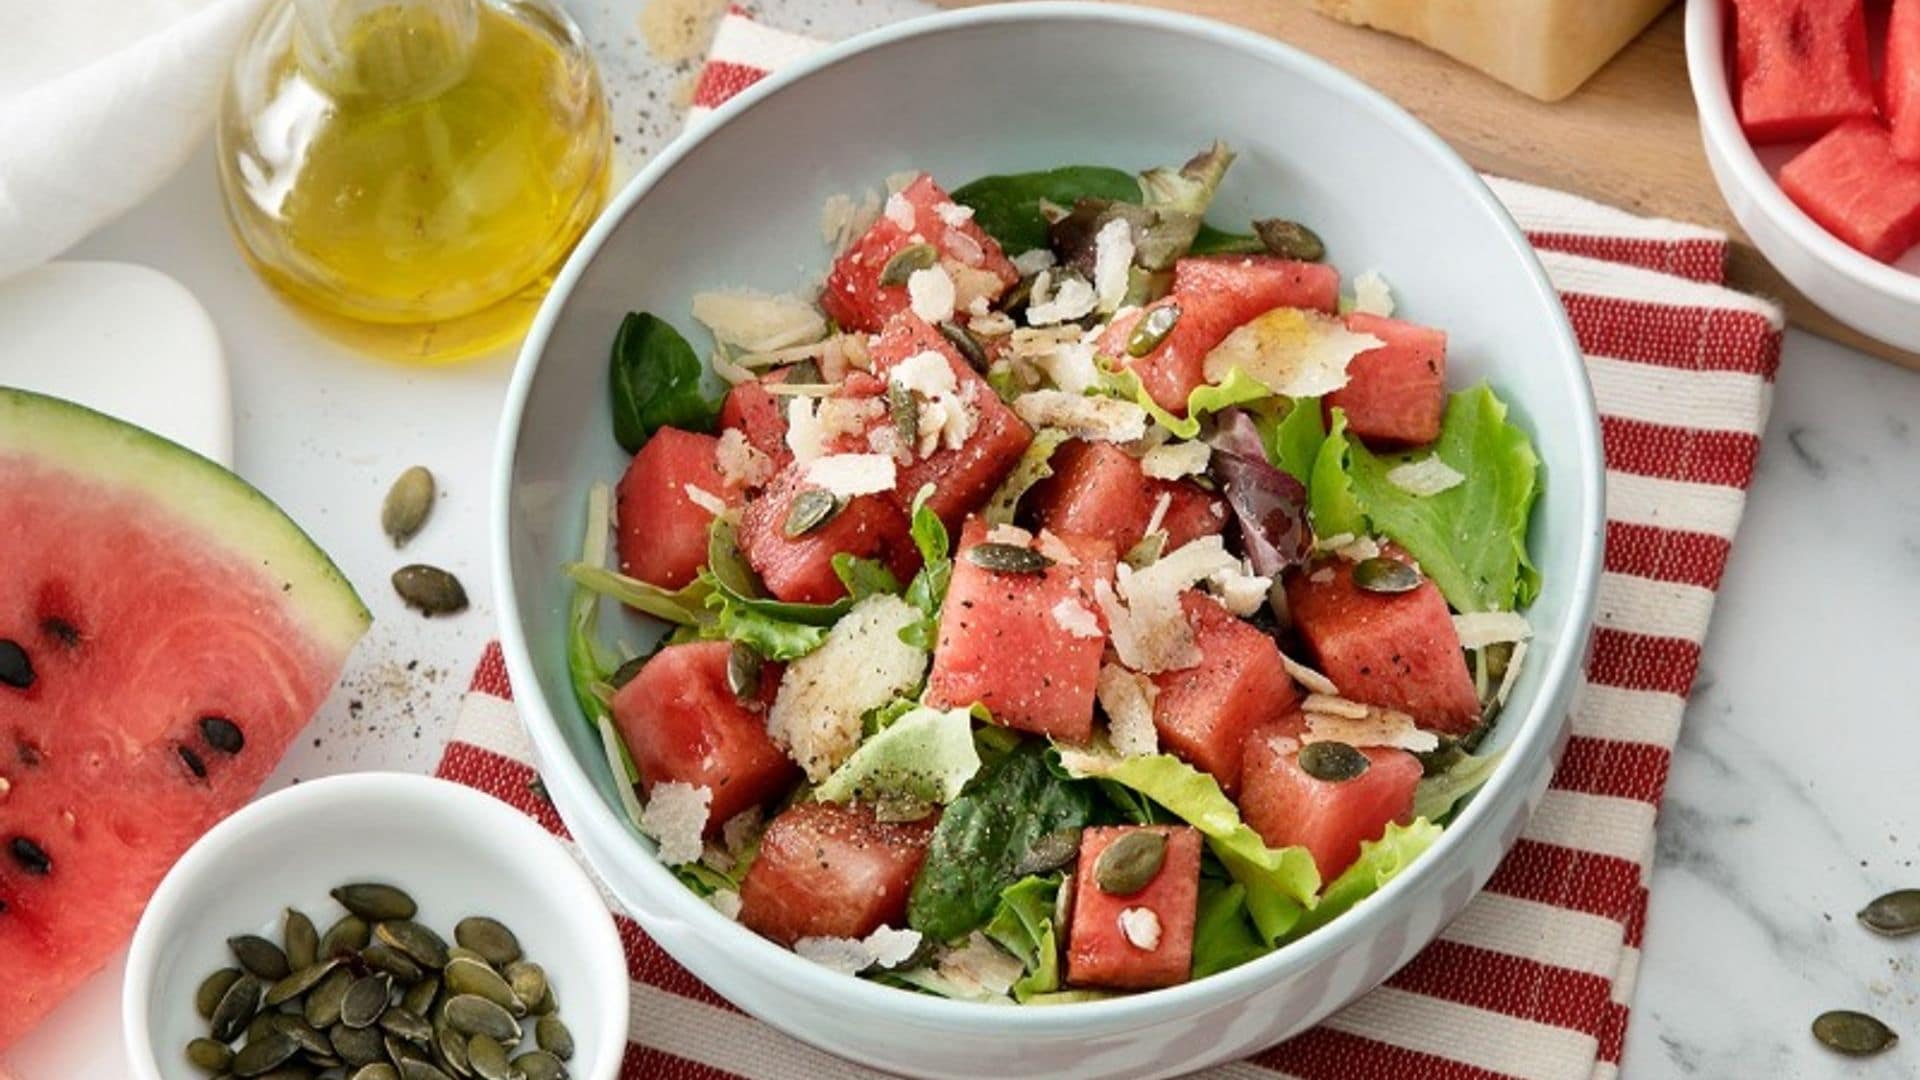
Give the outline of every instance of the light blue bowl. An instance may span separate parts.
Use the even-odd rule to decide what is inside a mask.
[[[1601,560],[1603,475],[1596,417],[1581,358],[1558,299],[1523,236],[1477,176],[1428,129],[1357,81],[1284,45],[1213,22],[1120,7],[1046,3],[984,8],[895,25],[830,48],[743,93],[703,129],[669,147],[616,197],[564,269],[527,339],[501,423],[493,530],[506,662],[549,789],[573,835],[615,895],[677,960],[746,1011],[829,1051],[901,1073],[947,1077],[1165,1075],[1248,1054],[1307,1027],[1384,979],[1434,937],[1490,875],[1543,792],[1564,737],[1567,706],[1582,663]],[[1532,552],[1546,584],[1530,614],[1537,636],[1494,743],[1510,751],[1498,774],[1414,869],[1332,926],[1262,960],[1186,986],[1092,1004],[1014,1010],[952,1002],[837,976],[761,939],[709,909],[653,859],[651,845],[625,825],[599,743],[571,700],[563,646],[569,588],[558,568],[579,551],[585,494],[591,482],[616,480],[626,461],[611,436],[605,374],[609,344],[624,312],[649,309],[692,332],[691,295],[712,287],[805,288],[826,266],[818,213],[829,195],[864,190],[895,170],[926,169],[951,186],[981,174],[1090,162],[1135,168],[1182,159],[1217,135],[1241,152],[1212,215],[1222,222],[1279,214],[1312,223],[1346,273],[1378,268],[1392,283],[1405,316],[1448,329],[1453,384],[1490,379],[1538,442],[1546,484],[1533,521]],[[740,1069],[779,1050],[763,1027],[723,1018],[698,1055]],[[638,1023],[675,1027],[689,1002],[662,996],[658,1019],[641,1000]]]

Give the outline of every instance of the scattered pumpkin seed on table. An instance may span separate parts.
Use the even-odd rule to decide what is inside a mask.
[[[1890,1049],[1898,1040],[1897,1034],[1875,1017],[1851,1010],[1832,1010],[1818,1016],[1811,1025],[1812,1034],[1822,1044],[1840,1053],[1852,1056],[1868,1056]]]
[[[436,490],[434,476],[423,466],[413,466],[402,472],[392,485],[383,502],[381,514],[382,528],[396,548],[403,546],[423,527],[433,507]]]
[[[426,564],[410,564],[394,571],[391,581],[396,592],[408,606],[428,616],[453,614],[465,610],[468,605],[468,598],[458,578],[448,571]]]

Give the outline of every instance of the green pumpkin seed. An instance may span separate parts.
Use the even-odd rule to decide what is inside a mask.
[[[535,1039],[538,1047],[552,1054],[563,1061],[570,1060],[574,1052],[574,1042],[570,1031],[557,1016],[547,1015],[539,1018],[535,1025]]]
[[[445,1018],[453,1030],[468,1036],[483,1034],[510,1045],[517,1044],[522,1036],[521,1026],[504,1006],[477,995],[461,994],[449,998],[444,1007]]]
[[[911,391],[902,384],[890,382],[887,387],[887,401],[891,420],[902,445],[911,452],[919,443],[918,408]]]
[[[809,358],[787,367],[780,381],[785,385],[802,386],[816,386],[826,384],[826,379],[817,361]]]
[[[544,994],[538,1002],[530,1008],[530,1014],[537,1016],[552,1015],[557,1014],[558,1007],[556,998],[550,983]]]
[[[424,1046],[432,1040],[434,1032],[430,1023],[422,1016],[398,1006],[393,1006],[382,1012],[377,1024],[382,1030],[413,1043]]]
[[[467,1049],[467,1037],[452,1028],[445,1020],[443,1015],[435,1024],[434,1051],[442,1067],[461,1076],[470,1076],[472,1072]]]
[[[330,1028],[339,1022],[345,996],[355,981],[351,972],[343,968],[335,968],[306,997],[303,1007],[303,1014],[308,1023],[318,1028]]]
[[[1067,827],[1041,835],[1020,859],[1014,869],[1015,878],[1046,873],[1058,869],[1074,859],[1078,852],[1081,839],[1081,829],[1077,827]]]
[[[462,585],[456,576],[446,570],[426,564],[410,564],[395,571],[390,578],[396,592],[407,605],[428,617],[452,614],[465,610],[468,605],[468,598]]]
[[[761,677],[764,661],[757,651],[742,642],[734,642],[730,651],[726,674],[729,688],[737,699],[746,700],[755,698],[761,690]]]
[[[210,1018],[211,1034],[216,1041],[230,1043],[242,1033],[257,1013],[264,986],[258,978],[250,974],[244,973],[232,982],[216,1005]]]
[[[285,953],[275,944],[260,936],[248,934],[229,938],[227,944],[244,969],[267,983],[272,983],[286,977],[292,970]]]
[[[989,357],[981,341],[968,329],[953,322],[941,322],[938,329],[974,370],[983,372],[989,367]]]
[[[561,1060],[548,1052],[536,1050],[515,1057],[511,1065],[528,1080],[565,1080],[568,1072]]]
[[[370,941],[371,930],[367,921],[356,915],[351,914],[334,923],[322,936],[319,945],[319,956],[326,958],[340,957],[364,949]]]
[[[1815,1038],[1830,1049],[1851,1056],[1870,1056],[1889,1049],[1897,1043],[1899,1037],[1881,1021],[1867,1014],[1849,1010],[1834,1010],[1822,1014],[1813,1021],[1811,1029]]]
[[[478,1034],[471,1037],[467,1045],[468,1057],[473,1073],[484,1080],[511,1080],[513,1072],[506,1049],[495,1039],[483,1034]]]
[[[408,920],[380,922],[374,926],[374,938],[397,950],[424,967],[435,969],[444,967],[448,960],[448,946],[438,934],[422,924]]]
[[[269,987],[263,1003],[268,1007],[278,1006],[308,993],[338,967],[341,961],[336,957],[295,970]]]
[[[350,1074],[348,1080],[401,1080],[401,1074],[393,1065],[383,1062],[371,1062],[363,1065]]]
[[[254,1080],[314,1080],[315,1074],[312,1069],[298,1063],[284,1064],[261,1075]]]
[[[1386,557],[1375,557],[1359,561],[1352,570],[1352,578],[1356,587],[1369,592],[1381,594],[1397,594],[1411,591],[1419,587],[1424,579],[1418,571],[1400,560]]]
[[[388,1060],[404,1073],[406,1065],[410,1062],[430,1062],[429,1055],[417,1046],[390,1033],[382,1033],[382,1046]]]
[[[608,683],[613,689],[617,690],[623,687],[637,675],[651,657],[647,654],[628,658],[619,665],[608,678]]]
[[[453,1080],[447,1074],[429,1061],[417,1060],[408,1060],[400,1064],[400,1080]]]
[[[209,975],[199,984],[195,994],[195,1011],[204,1019],[210,1019],[221,998],[243,973],[239,968],[222,968]]]
[[[231,1070],[239,1077],[258,1077],[288,1062],[300,1051],[300,1046],[291,1036],[276,1030],[260,1038],[251,1038],[236,1054],[231,1064]]]
[[[938,262],[938,251],[930,243],[915,243],[899,249],[884,264],[878,283],[883,286],[906,286],[914,272],[931,268]]]
[[[1920,931],[1920,889],[1904,889],[1887,893],[1874,899],[1858,913],[1858,919],[1867,929],[1886,936],[1902,936]]]
[[[429,975],[410,986],[404,991],[400,1006],[421,1017],[429,1016],[442,984],[442,980],[440,976]]]
[[[1055,564],[1053,559],[1041,553],[1019,545],[994,542],[982,542],[968,549],[965,554],[967,560],[984,569],[998,573],[1025,574],[1040,574]]]
[[[417,914],[418,908],[413,898],[403,890],[386,883],[348,883],[329,891],[332,897],[354,915],[370,923],[377,922],[410,919]]]
[[[506,979],[483,962],[462,958],[449,961],[443,972],[448,996],[471,995],[482,997],[512,1012],[524,1013],[525,1003],[514,993]]]
[[[783,528],[784,535],[791,540],[808,534],[822,527],[834,518],[843,507],[842,502],[830,492],[821,489],[809,488],[798,493],[792,501]]]
[[[483,916],[469,916],[455,925],[454,935],[458,945],[470,950],[494,966],[501,967],[520,959],[523,955],[520,943],[511,930],[499,921]]]
[[[301,1016],[293,1014],[277,1014],[272,1017],[274,1029],[292,1039],[303,1053],[315,1058],[332,1056],[334,1052],[331,1042],[324,1033],[306,1022]]]
[[[297,910],[288,907],[284,913],[283,932],[284,951],[291,970],[296,971],[313,965],[319,957],[317,929],[309,917]]]
[[[1328,782],[1342,782],[1356,778],[1367,771],[1371,763],[1365,754],[1348,744],[1335,741],[1321,741],[1308,744],[1300,750],[1298,758],[1300,768],[1313,778]]]
[[[393,976],[399,982],[410,985],[424,977],[425,973],[421,966],[406,954],[384,942],[376,941],[361,951],[361,957],[369,966]]]
[[[1148,310],[1135,325],[1127,340],[1126,351],[1130,357],[1141,358],[1153,352],[1174,329],[1182,315],[1181,306],[1176,302],[1170,302]]]
[[[353,1028],[365,1028],[373,1025],[389,1004],[392,982],[391,977],[383,972],[356,979],[346,992],[340,1004],[339,1022]]]
[[[413,466],[404,471],[393,483],[383,502],[381,516],[382,528],[396,548],[403,546],[423,527],[434,505],[435,481],[430,471],[421,466]]]
[[[1108,895],[1125,896],[1137,893],[1153,881],[1164,865],[1167,843],[1165,835],[1157,831],[1138,829],[1126,833],[1105,847],[1095,860],[1092,875],[1095,886]]]
[[[1286,259],[1316,263],[1325,257],[1326,251],[1323,241],[1313,230],[1298,222],[1278,218],[1256,220],[1252,223],[1254,231],[1269,254]]]
[[[351,1028],[337,1022],[328,1031],[329,1040],[336,1054],[348,1065],[358,1067],[383,1061],[384,1051],[381,1032],[374,1028]]]
[[[188,1043],[185,1049],[185,1055],[189,1063],[205,1072],[217,1074],[225,1071],[232,1064],[234,1053],[226,1044],[205,1037],[194,1039]]]
[[[544,970],[540,965],[529,961],[519,961],[506,966],[503,973],[514,993],[522,1002],[536,1002],[545,996],[548,990],[548,984]]]

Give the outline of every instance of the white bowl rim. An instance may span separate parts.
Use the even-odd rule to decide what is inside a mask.
[[[622,945],[613,916],[595,883],[575,858],[545,829],[520,811],[475,788],[427,775],[386,770],[337,774],[300,782],[247,804],[205,833],[170,870],[143,912],[130,946],[121,998],[122,1025],[127,1052],[141,1080],[160,1080],[149,1015],[157,955],[163,944],[154,928],[172,919],[177,909],[190,900],[203,875],[240,837],[274,829],[280,822],[319,812],[348,800],[459,802],[461,830],[493,829],[497,839],[525,838],[527,843],[497,846],[513,853],[512,874],[536,879],[558,905],[578,912],[573,925],[586,940],[581,948],[620,950]],[[617,1068],[626,1051],[630,994],[623,961],[618,967],[622,984],[575,995],[582,1001],[602,999],[610,1003],[598,1046],[579,1048],[575,1059]]]
[[[542,770],[562,773],[564,787],[594,786],[559,734],[558,722],[540,692],[522,622],[510,560],[512,477],[523,414],[541,358],[563,307],[588,264],[644,195],[710,134],[784,87],[872,48],[969,27],[1059,20],[1116,23],[1196,38],[1288,67],[1344,92],[1432,156],[1492,214],[1514,257],[1523,261],[1537,296],[1553,312],[1576,409],[1572,427],[1559,434],[1582,450],[1592,469],[1553,481],[1575,485],[1578,517],[1567,542],[1579,544],[1569,587],[1569,631],[1549,658],[1535,709],[1524,718],[1495,773],[1431,849],[1369,901],[1302,939],[1247,964],[1178,986],[1102,1000],[1041,1008],[994,1007],[910,992],[839,974],[772,943],[722,915],[686,888],[658,861],[643,854],[636,870],[665,901],[672,917],[697,929],[716,948],[753,950],[765,976],[816,1000],[839,1000],[844,1008],[936,1027],[947,1026],[1012,1037],[1072,1037],[1094,1027],[1109,1029],[1206,1011],[1289,975],[1297,975],[1376,930],[1399,907],[1396,897],[1422,889],[1497,805],[1525,799],[1522,776],[1554,755],[1567,718],[1543,715],[1583,665],[1601,566],[1604,470],[1597,414],[1582,355],[1559,297],[1526,237],[1479,175],[1430,129],[1387,97],[1330,64],[1274,39],[1215,20],[1159,10],[1061,0],[1037,0],[939,13],[893,23],[827,46],[750,86],[664,148],[609,202],[557,276],[524,341],[504,403],[494,465],[492,559],[501,644],[511,684],[524,689],[516,698]],[[583,849],[591,855],[597,834],[610,830],[626,836],[627,827],[596,794],[578,807],[554,806]]]
[[[1920,306],[1920,275],[1883,263],[1845,244],[1793,202],[1763,165],[1753,145],[1741,129],[1732,102],[1732,90],[1726,68],[1724,0],[1689,0],[1685,18],[1685,50],[1691,89],[1704,138],[1714,144],[1741,191],[1750,196],[1759,211],[1832,272],[1863,288],[1892,296]]]

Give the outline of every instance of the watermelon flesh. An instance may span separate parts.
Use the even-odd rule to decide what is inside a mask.
[[[894,316],[908,309],[911,300],[904,284],[882,285],[880,279],[889,260],[901,250],[918,243],[932,244],[960,294],[971,292],[993,299],[1020,279],[1017,272],[998,244],[924,172],[897,194],[889,197],[887,211],[833,264],[821,295],[821,306],[842,328],[876,333]]]
[[[1845,120],[1874,117],[1875,111],[1863,0],[1739,0],[1734,4],[1735,32],[1736,103],[1743,130],[1757,145],[1818,137]]]
[[[709,532],[716,513],[695,502],[689,487],[730,505],[739,505],[741,493],[726,482],[717,464],[717,437],[670,428],[659,428],[633,458],[617,489],[617,549],[621,572],[664,589],[677,590],[690,583],[707,560]]]
[[[1159,498],[1165,496],[1168,504],[1160,526],[1168,534],[1167,550],[1176,549],[1199,536],[1220,534],[1228,517],[1224,500],[1185,480],[1173,481],[1145,477],[1139,461],[1111,443],[1071,440],[1058,447],[1049,463],[1054,474],[1034,487],[1025,500],[1038,524],[1055,532],[1104,539],[1123,555],[1142,540]]]
[[[1067,958],[1069,983],[1076,986],[1139,990],[1175,985],[1189,980],[1192,964],[1192,942],[1196,919],[1201,851],[1199,832],[1188,826],[1092,827],[1083,831],[1075,885]],[[1159,873],[1137,893],[1115,896],[1099,890],[1092,871],[1102,851],[1126,834],[1144,829],[1167,837],[1165,857]],[[1129,912],[1152,912],[1157,938],[1130,938],[1123,927],[1122,914]]]
[[[1885,112],[1891,128],[1893,151],[1901,160],[1920,164],[1920,0],[1895,0],[1889,18],[1883,65],[1882,95]]]
[[[740,922],[761,934],[788,947],[803,937],[863,937],[883,925],[903,925],[912,884],[923,862],[938,815],[915,822],[879,822],[870,807],[827,803],[797,803],[772,820],[763,836],[759,850],[742,884]]]
[[[1189,592],[1181,597],[1182,607],[1203,660],[1194,667],[1151,676],[1158,690],[1153,707],[1155,725],[1165,749],[1212,775],[1229,796],[1237,792],[1240,783],[1243,747],[1249,733],[1258,723],[1291,712],[1299,699],[1274,640],[1200,592]]]
[[[1325,781],[1308,774],[1299,764],[1301,721],[1296,717],[1256,729],[1248,739],[1240,805],[1244,819],[1272,847],[1299,845],[1309,848],[1323,881],[1330,882],[1359,858],[1361,843],[1381,838],[1390,823],[1411,821],[1415,789],[1423,774],[1419,760],[1405,750],[1380,747],[1361,748],[1370,766],[1356,777],[1341,781]]]
[[[1780,188],[1807,214],[1842,241],[1869,256],[1892,263],[1920,241],[1920,166],[1897,157],[1890,134],[1876,122],[1861,120],[1841,125],[1791,160],[1779,173]]]
[[[1349,383],[1322,399],[1329,423],[1332,408],[1344,409],[1350,432],[1371,443],[1398,446],[1424,445],[1439,438],[1446,397],[1445,383],[1447,339],[1444,331],[1376,315],[1354,312],[1345,319],[1348,329],[1357,334],[1370,334],[1382,340],[1383,345],[1354,357],[1348,367]]]
[[[274,505],[224,469],[157,437],[77,406],[17,390],[0,389],[0,540],[9,572],[0,581],[0,640],[15,644],[32,669],[0,684],[0,972],[0,1049],[14,1043],[125,941],[161,876],[200,835],[251,797],[329,691],[370,616],[339,571]]]
[[[725,398],[718,419],[720,429],[738,429],[750,445],[779,463],[792,457],[785,442],[788,427],[784,409],[784,400],[767,391],[766,384],[784,381],[784,370],[733,386]]]
[[[782,469],[759,496],[745,503],[738,538],[741,549],[770,594],[781,600],[802,603],[831,603],[847,593],[832,565],[833,556],[842,552],[887,563],[897,577],[905,581],[918,567],[918,557],[910,536],[909,519],[887,493],[863,495],[846,500],[842,509],[824,524],[798,537],[787,537],[784,527],[793,501],[806,486],[801,467],[791,463]]]

